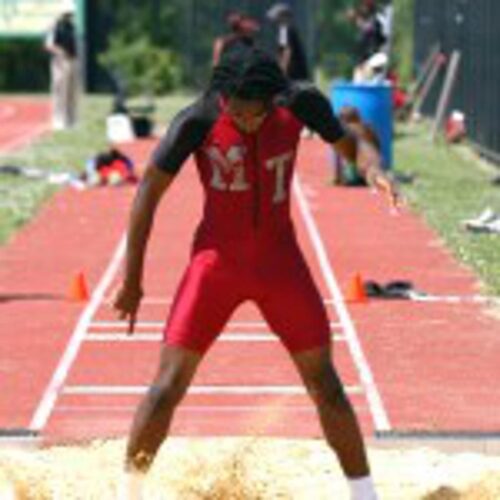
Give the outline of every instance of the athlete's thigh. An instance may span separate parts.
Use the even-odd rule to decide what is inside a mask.
[[[320,294],[309,270],[300,252],[293,248],[281,253],[270,264],[266,272],[266,283],[263,287],[257,302],[266,320],[288,349],[293,353],[328,345],[330,336],[329,320]]]
[[[198,352],[205,352],[220,332],[234,310],[242,299],[237,275],[232,268],[226,265],[224,261],[216,251],[210,250],[205,250],[199,252],[194,256],[185,272],[174,298],[173,304],[165,327],[164,338],[166,344],[181,347]]]

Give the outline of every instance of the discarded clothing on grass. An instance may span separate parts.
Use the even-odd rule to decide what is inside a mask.
[[[50,184],[59,185],[67,184],[78,189],[83,189],[85,185],[84,181],[76,174],[72,172],[54,171],[49,171],[45,169],[34,167],[25,167],[13,165],[2,165],[0,168],[0,174],[6,174],[36,180],[42,180]]]
[[[127,184],[133,184],[137,182],[138,178],[134,170],[134,165],[131,159],[116,149],[112,148],[109,150],[99,153],[87,161],[84,172],[80,174],[66,171],[51,171],[43,168],[35,167],[26,167],[14,165],[0,165],[0,174],[4,174],[38,180],[42,180],[50,184],[59,185],[67,185],[80,190],[96,186],[117,186]]]
[[[477,233],[500,233],[500,215],[489,207],[488,207],[478,216],[476,218],[463,221],[463,225],[466,230]]]
[[[134,165],[131,159],[115,148],[110,148],[109,150],[99,153],[87,161],[84,178],[88,185],[110,185],[114,186],[137,182],[138,178],[134,170]]]

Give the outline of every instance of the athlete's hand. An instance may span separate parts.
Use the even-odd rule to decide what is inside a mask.
[[[140,305],[141,300],[143,296],[143,292],[141,287],[124,284],[117,292],[113,302],[113,307],[119,314],[119,320],[128,320],[128,325],[127,334],[131,335],[134,331],[137,315]]]

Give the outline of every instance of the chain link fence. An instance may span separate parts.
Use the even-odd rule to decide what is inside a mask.
[[[435,44],[439,43],[443,53],[448,57],[455,49],[461,52],[461,61],[451,99],[449,110],[458,109],[465,112],[469,137],[477,146],[481,153],[496,162],[500,162],[500,50],[500,0],[415,0],[415,62],[417,68],[421,67]],[[427,114],[434,114],[443,82],[444,75],[440,76],[422,110]]]

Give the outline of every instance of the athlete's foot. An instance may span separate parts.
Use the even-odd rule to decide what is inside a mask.
[[[355,479],[351,479],[349,482],[351,489],[351,500],[379,500],[372,480],[370,476],[366,476],[361,478]]]
[[[145,477],[144,474],[132,473],[125,473],[120,480],[120,483],[118,484],[118,488],[116,500],[146,500],[143,494]]]

